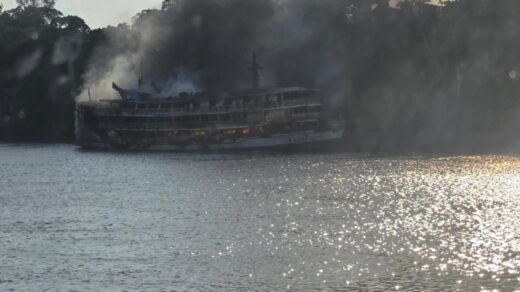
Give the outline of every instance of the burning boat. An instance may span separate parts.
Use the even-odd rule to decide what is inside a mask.
[[[231,93],[181,93],[175,97],[156,97],[156,85],[142,86],[142,82],[137,90],[122,89],[114,83],[113,87],[120,95],[121,99],[78,103],[76,110],[76,144],[84,148],[99,149],[154,149],[158,150],[207,149],[245,149],[295,145],[336,140],[342,138],[345,126],[339,111],[334,112],[326,107],[323,100],[315,90],[298,87],[272,88],[258,89],[258,72],[260,68],[253,57],[252,70],[254,74],[252,90],[239,91]]]

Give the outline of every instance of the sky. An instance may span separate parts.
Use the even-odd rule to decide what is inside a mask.
[[[144,9],[155,8],[159,8],[161,4],[162,0],[56,0],[56,8],[66,15],[76,15],[84,19],[91,28],[98,28],[110,25],[116,25],[123,22],[129,22],[133,16]],[[4,6],[4,10],[11,9],[16,7],[16,0],[0,0],[0,1]]]

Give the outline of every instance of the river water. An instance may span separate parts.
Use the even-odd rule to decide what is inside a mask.
[[[373,156],[365,154],[253,152],[227,153],[141,153],[85,152],[68,145],[0,145],[0,290],[201,290],[290,290],[403,291],[497,289],[508,291],[520,288],[520,156],[509,155],[467,156]]]

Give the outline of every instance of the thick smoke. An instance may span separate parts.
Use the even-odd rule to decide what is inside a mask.
[[[261,73],[261,86],[300,86],[329,88],[341,95],[347,92],[345,86],[348,81],[348,71],[342,62],[348,52],[342,50],[341,26],[345,26],[346,11],[341,2],[328,0],[322,1],[242,0],[192,0],[177,2],[165,11],[146,11],[137,16],[131,28],[120,27],[108,31],[109,45],[99,48],[86,76],[87,84],[80,98],[85,101],[87,88],[96,93],[96,98],[110,98],[114,96],[110,91],[112,80],[126,87],[135,87],[140,71],[146,81],[160,84],[166,92],[175,94],[180,90],[228,91],[250,87],[251,81],[247,66],[253,52],[257,54],[261,64],[265,68]]]
[[[86,100],[88,87],[96,99],[118,98],[111,89],[112,80],[124,87],[135,87],[141,70],[146,82],[153,82],[161,87],[163,95],[175,95],[182,91],[231,91],[250,87],[251,76],[246,67],[254,51],[264,68],[261,74],[261,86],[301,86],[317,89],[331,107],[342,108],[349,124],[349,143],[370,151],[393,150],[464,151],[489,148],[512,143],[514,134],[519,128],[518,102],[513,100],[518,81],[516,60],[502,47],[499,56],[488,44],[496,41],[497,46],[511,41],[517,33],[514,11],[518,11],[520,6],[509,0],[496,2],[481,0],[484,5],[477,12],[471,1],[448,1],[442,6],[383,0],[176,0],[168,9],[144,11],[135,18],[132,27],[121,26],[106,30],[107,43],[99,48],[85,77],[87,83],[80,99]],[[504,96],[494,101],[494,88],[500,88]],[[468,23],[481,23],[485,29],[473,29]],[[488,22],[475,21],[471,18],[487,17]]]

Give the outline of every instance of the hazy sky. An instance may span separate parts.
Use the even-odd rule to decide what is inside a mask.
[[[57,9],[68,15],[77,15],[84,19],[91,28],[95,28],[118,24],[122,22],[129,22],[133,16],[144,9],[151,8],[159,8],[162,1],[160,0],[57,0]],[[0,3],[4,3],[4,10],[14,8],[16,5],[16,0],[0,0]]]

